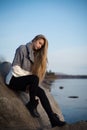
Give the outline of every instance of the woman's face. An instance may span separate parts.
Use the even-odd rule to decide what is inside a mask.
[[[44,39],[40,39],[36,40],[33,44],[34,50],[38,50],[41,49],[44,44]]]

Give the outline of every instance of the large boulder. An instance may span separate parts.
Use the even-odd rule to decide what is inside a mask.
[[[1,76],[0,78],[0,130],[8,129],[8,130],[12,129],[10,130],[14,129],[12,130],[33,130],[31,129],[38,130],[36,129],[40,127],[40,126],[38,122],[39,121],[33,118],[32,117],[26,108],[24,104],[21,100],[17,95],[17,94],[8,88],[7,87],[3,82]]]

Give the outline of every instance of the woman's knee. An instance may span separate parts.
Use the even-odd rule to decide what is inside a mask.
[[[37,95],[40,99],[41,96],[44,100],[44,97],[46,97],[46,93],[45,92],[42,88],[38,87]]]
[[[39,77],[35,75],[31,75],[33,76],[33,81],[37,83],[39,83]]]

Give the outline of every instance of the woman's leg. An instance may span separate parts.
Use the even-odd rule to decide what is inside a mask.
[[[38,77],[34,75],[29,75],[27,76],[15,77],[13,76],[10,82],[10,85],[9,85],[11,89],[15,90],[16,91],[26,91],[26,87],[29,86],[30,98],[30,99],[32,102],[35,98],[37,91],[37,89],[39,81]]]
[[[60,126],[60,127],[65,125],[65,122],[59,120],[59,118],[57,114],[53,112],[52,108],[51,107],[50,103],[46,95],[44,90],[42,88],[38,87],[37,94],[37,95],[40,99],[41,103],[47,114],[50,120],[52,127],[59,126]]]
[[[9,87],[12,89],[16,91],[20,91],[18,90],[22,91],[26,91],[26,87],[29,86],[29,92],[30,100],[26,105],[26,106],[29,110],[30,112],[33,117],[40,117],[39,112],[38,114],[36,107],[37,109],[38,102],[39,101],[35,99],[35,98],[37,91],[39,80],[37,76],[33,75],[27,75],[29,76],[16,77],[12,77]]]
[[[37,91],[37,95],[39,98],[43,107],[45,110],[49,118],[53,112],[48,99],[45,92],[42,88],[38,87]]]

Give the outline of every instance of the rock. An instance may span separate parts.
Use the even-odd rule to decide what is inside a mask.
[[[62,89],[65,87],[61,86],[58,88]]]
[[[86,130],[87,128],[87,122],[85,121],[80,121],[82,122],[78,122],[73,124],[66,124],[68,125],[61,127],[63,128],[57,127],[50,129],[51,130]]]
[[[9,71],[11,66],[11,63],[6,61],[1,63],[0,64],[0,72],[4,80],[5,80],[5,78]]]
[[[15,130],[19,128],[31,129],[29,130],[33,129],[37,130],[37,128],[40,128],[40,125],[38,121],[34,119],[33,118],[28,111],[23,103],[20,99],[21,98],[18,98],[17,94],[5,86],[3,82],[2,81],[1,76],[0,78],[0,130],[5,127],[10,129],[15,128]]]
[[[80,98],[77,96],[68,96],[68,98]]]

